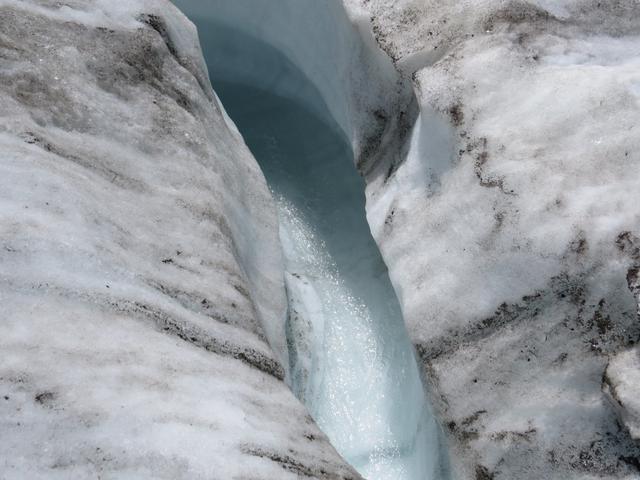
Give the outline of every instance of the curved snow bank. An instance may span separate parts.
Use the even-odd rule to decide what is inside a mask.
[[[166,1],[1,1],[0,9],[0,297],[2,301],[0,381],[0,477],[8,479],[93,478],[280,478],[357,479],[359,474],[345,464],[283,381],[284,367],[265,339],[282,343],[285,302],[275,208],[260,169],[217,102],[208,82],[192,24]]]

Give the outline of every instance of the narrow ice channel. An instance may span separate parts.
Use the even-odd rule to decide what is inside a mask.
[[[314,418],[341,454],[369,480],[436,479],[437,428],[428,407],[414,356],[387,272],[366,223],[363,182],[354,167],[350,148],[335,126],[327,124],[302,105],[265,91],[221,82],[214,85],[223,102],[264,171],[278,204],[281,224],[280,234],[286,261],[286,280],[289,299],[288,340],[292,363],[291,384],[296,394],[305,402]]]
[[[386,270],[367,223],[365,211],[364,182],[355,169],[351,146],[338,126],[331,118],[313,86],[285,57],[252,37],[228,27],[192,15],[198,27],[213,86],[263,170],[278,205],[280,220],[280,234],[285,260],[285,278],[289,303],[287,333],[290,361],[290,385],[342,456],[369,480],[427,480],[442,479],[438,427],[428,404],[411,344],[407,335],[398,303]],[[259,72],[259,82],[249,82],[252,68]]]

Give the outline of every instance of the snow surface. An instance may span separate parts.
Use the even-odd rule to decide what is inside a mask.
[[[228,479],[233,478],[361,478],[343,461],[283,381],[286,369],[284,280],[275,206],[260,170],[210,88],[194,28],[170,3],[163,1],[5,1],[0,2],[0,212],[0,297],[2,304],[0,347],[0,475],[3,479],[106,478]]]
[[[411,337],[418,346],[444,421],[449,429],[454,466],[460,478],[638,478],[639,447],[618,423],[616,411],[600,388],[609,357],[636,343],[640,335],[636,303],[625,281],[631,261],[620,253],[620,238],[638,229],[639,136],[640,106],[635,88],[640,70],[639,7],[638,2],[512,2],[396,1],[375,0],[368,2],[377,39],[404,77],[412,79],[421,111],[405,160],[388,179],[368,178],[368,217],[399,296]]]

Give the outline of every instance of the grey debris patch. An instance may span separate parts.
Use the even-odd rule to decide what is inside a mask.
[[[506,188],[504,177],[493,177],[486,174],[485,169],[486,165],[490,158],[488,146],[488,138],[484,137],[471,141],[467,144],[465,149],[461,150],[460,157],[467,154],[473,157],[473,166],[474,172],[479,181],[480,185],[487,188],[498,188],[503,194],[512,196],[516,195],[515,190]]]
[[[248,445],[241,445],[241,451],[246,455],[263,458],[275,463],[280,466],[283,470],[293,473],[301,477],[315,478],[326,480],[357,480],[361,478],[355,472],[331,471],[328,464],[320,465],[308,465],[296,459],[295,456],[296,452],[290,451],[290,455],[268,450],[258,446]]]
[[[482,465],[477,465],[475,471],[475,480],[494,480],[494,473],[490,472],[488,468]]]
[[[518,26],[525,24],[539,28],[546,27],[552,22],[559,22],[559,20],[552,15],[546,10],[536,5],[520,0],[510,0],[504,7],[493,11],[484,19],[483,30],[487,32],[492,32],[501,26],[511,30]]]
[[[502,329],[522,323],[532,324],[547,308],[564,304],[569,312],[562,322],[556,328],[568,329],[582,336],[586,347],[600,355],[616,352],[627,346],[635,344],[640,336],[640,325],[629,318],[629,312],[621,312],[611,307],[604,297],[594,304],[588,304],[589,291],[587,281],[590,273],[571,274],[564,272],[550,279],[547,287],[523,297],[519,303],[501,303],[493,315],[459,329],[449,331],[446,335],[431,340],[427,343],[418,343],[416,349],[423,362],[429,362],[443,355],[448,355],[464,345],[468,345],[498,333]]]
[[[398,87],[398,101],[390,112],[380,109],[370,113],[372,120],[364,138],[363,144],[356,159],[356,167],[361,175],[371,181],[379,176],[386,182],[392,177],[395,172],[402,164],[407,155],[410,145],[411,133],[419,114],[419,107],[415,96],[406,83],[402,82]]]
[[[160,17],[156,15],[152,14],[141,14],[138,18],[139,21],[149,26],[159,34],[165,43],[171,55],[177,59],[178,52],[174,43],[172,39],[170,38],[165,21]]]
[[[46,407],[51,407],[56,399],[57,395],[53,392],[49,391],[43,391],[36,394],[34,398],[35,402],[40,405]]]
[[[237,359],[252,367],[262,371],[280,380],[284,380],[285,373],[283,367],[275,360],[254,349],[231,343],[217,338],[204,331],[199,327],[187,321],[178,319],[158,308],[141,302],[133,302],[125,300],[111,303],[115,310],[124,313],[141,315],[154,321],[163,332],[174,335],[187,342],[211,352]]]
[[[165,43],[169,52],[180,65],[192,74],[197,81],[204,94],[212,101],[213,97],[208,78],[196,64],[193,60],[182,56],[177,48],[175,43],[171,37],[169,29],[167,24],[163,18],[154,14],[140,14],[138,20],[142,23],[147,25],[157,32]]]
[[[70,152],[48,140],[44,135],[38,134],[31,131],[25,131],[18,136],[23,139],[25,143],[37,146],[41,148],[46,152],[73,163],[101,177],[108,182],[113,184],[118,187],[134,191],[141,193],[146,191],[147,187],[143,182],[126,175],[107,166],[97,158],[86,158],[82,155]]]
[[[187,310],[204,315],[220,323],[246,328],[250,326],[252,332],[256,334],[262,341],[267,342],[266,338],[259,324],[255,318],[240,314],[237,310],[239,306],[233,302],[225,309],[218,303],[199,292],[190,292],[150,279],[147,283],[153,288],[175,301]],[[245,299],[252,309],[250,297],[247,295]],[[247,292],[243,288],[242,292]]]

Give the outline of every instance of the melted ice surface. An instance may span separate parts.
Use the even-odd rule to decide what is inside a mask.
[[[425,395],[411,345],[405,329],[397,300],[365,217],[364,184],[354,167],[351,150],[335,125],[331,125],[297,103],[263,91],[244,86],[214,82],[214,86],[264,171],[279,205],[280,233],[286,260],[286,280],[289,299],[288,341],[291,364],[290,382],[294,391],[305,402],[314,418],[341,454],[369,480],[431,479],[439,476],[437,428]]]

